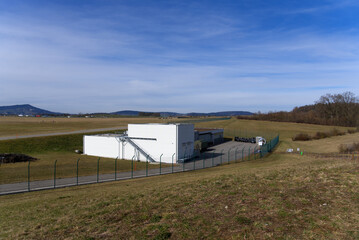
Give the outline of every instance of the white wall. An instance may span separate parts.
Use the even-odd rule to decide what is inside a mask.
[[[180,159],[187,158],[192,156],[194,148],[194,125],[192,124],[180,124],[182,125],[177,125],[178,129],[178,151],[177,149],[178,159]]]
[[[163,154],[160,162],[172,163],[172,156],[174,156],[174,164],[178,159],[182,159],[186,156],[189,157],[193,154],[194,144],[194,124],[128,124],[128,137],[133,138],[152,138],[156,140],[142,139],[131,139],[134,143],[140,147],[156,161],[159,162],[161,154]],[[139,152],[128,142],[121,142],[118,137],[113,136],[95,135],[90,136],[84,136],[84,154],[95,156],[104,157],[126,159],[130,160],[135,156],[134,160],[146,161],[147,155],[144,155]]]
[[[119,156],[119,142],[112,136],[97,135],[87,136],[85,134],[84,138],[83,143],[84,144],[83,149],[84,154],[94,156],[113,158],[115,158]]]
[[[161,160],[163,162],[172,163],[172,156],[174,153],[174,163],[176,159],[176,147],[177,143],[176,129],[177,125],[171,124],[166,125],[162,124],[128,124],[128,136],[131,137],[150,138],[154,138],[157,140],[153,140],[131,139],[135,143],[151,156],[154,160],[159,162],[161,154],[163,154]],[[141,160],[145,160],[145,156],[141,156]]]

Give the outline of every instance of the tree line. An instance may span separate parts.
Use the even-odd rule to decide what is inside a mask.
[[[296,107],[290,112],[283,111],[277,112],[271,112],[264,114],[259,112],[251,116],[238,116],[239,119],[248,119],[286,122],[307,123],[312,124],[331,125],[353,127],[357,126],[359,129],[359,99],[353,92],[346,92],[338,94],[326,94],[320,97],[314,104]]]

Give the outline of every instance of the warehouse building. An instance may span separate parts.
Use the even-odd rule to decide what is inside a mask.
[[[184,160],[192,157],[194,148],[194,124],[129,124],[127,134],[107,134],[84,136],[84,154],[89,155],[103,157],[125,159],[131,160],[132,159],[142,161],[159,162],[161,159],[161,162],[171,163],[172,161],[177,162],[180,160]]]
[[[208,129],[194,130],[194,124],[154,124],[129,124],[127,133],[123,134],[111,134],[89,135],[84,136],[83,146],[84,154],[94,156],[113,158],[154,162],[159,162],[172,163],[181,162],[194,157],[197,153],[194,149],[194,140],[209,141],[212,145],[223,141],[223,129]]]

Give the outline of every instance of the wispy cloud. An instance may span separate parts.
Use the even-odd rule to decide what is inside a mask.
[[[257,8],[237,8],[236,4],[215,6],[203,3],[185,3],[176,4],[166,3],[134,5],[126,2],[107,4],[96,0],[87,4],[73,5],[47,3],[44,7],[26,5],[20,9],[16,6],[0,11],[0,82],[1,88],[0,105],[30,103],[56,111],[71,112],[95,112],[125,109],[183,111],[214,111],[239,109],[257,111],[289,109],[298,105],[309,104],[326,92],[351,90],[358,93],[359,59],[359,33],[356,25],[336,26],[338,30],[322,31],[315,25],[283,25],[281,20],[271,15],[259,17]],[[267,21],[272,25],[277,22],[280,27],[267,27]],[[267,10],[274,7],[269,5],[261,10]]]

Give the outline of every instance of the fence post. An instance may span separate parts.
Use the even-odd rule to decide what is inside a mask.
[[[160,157],[160,176],[161,174],[161,159],[163,154],[161,154]]]
[[[248,161],[250,161],[250,157],[251,153],[250,151],[251,147],[249,147]]]
[[[222,164],[223,153],[224,149],[223,148],[221,151],[220,162],[221,166]]]
[[[133,166],[135,155],[132,157],[131,164],[131,178],[133,178]]]
[[[254,161],[256,158],[255,151],[257,147],[256,145],[253,151],[254,155]]]
[[[227,164],[229,164],[230,156],[231,147],[228,151],[227,160]]]
[[[235,150],[235,162],[237,162],[237,152],[238,146]]]
[[[242,163],[244,160],[244,153],[245,145],[242,150]]]
[[[202,169],[206,168],[205,167],[205,155],[207,154],[203,154],[202,157]],[[200,156],[201,156],[201,155],[200,154]]]
[[[148,175],[148,159],[149,155],[147,155],[146,160],[146,178]]]
[[[28,162],[28,191],[30,191],[30,159]]]
[[[77,165],[76,176],[77,174],[76,179],[76,185],[78,185],[79,171],[79,162],[80,158],[79,157],[77,161]]]
[[[57,160],[55,160],[54,165],[54,188],[56,188],[56,170]]]
[[[193,158],[193,170],[195,170],[195,158]]]
[[[215,151],[213,149],[212,156],[212,168],[214,164],[214,153]]]
[[[174,158],[175,152],[172,156],[172,172],[173,174],[174,166]]]
[[[99,181],[99,166],[100,158],[98,158],[97,165],[97,184]]]
[[[115,160],[115,182],[117,179],[117,161],[118,157],[116,157]]]

